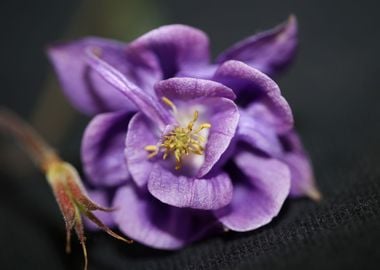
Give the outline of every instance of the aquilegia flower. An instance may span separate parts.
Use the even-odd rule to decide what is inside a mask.
[[[287,66],[293,58],[297,43],[297,27],[295,17],[290,17],[288,21],[274,29],[246,39],[236,44],[219,56],[214,64],[209,63],[208,37],[202,32],[189,26],[173,25],[160,27],[127,44],[96,38],[89,38],[50,47],[49,54],[67,96],[78,109],[90,115],[96,115],[85,131],[82,144],[82,158],[84,169],[90,183],[100,192],[107,187],[117,188],[111,204],[118,210],[103,218],[105,223],[113,224],[129,237],[150,246],[165,249],[179,248],[209,233],[228,229],[238,231],[253,230],[270,222],[278,213],[289,194],[296,196],[308,195],[317,199],[319,194],[314,185],[311,165],[293,127],[293,118],[289,105],[283,97],[277,85],[270,77]]]

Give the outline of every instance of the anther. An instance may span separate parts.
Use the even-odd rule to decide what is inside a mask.
[[[155,145],[148,145],[144,147],[145,150],[149,152],[151,152],[148,156],[148,158],[151,158],[157,155],[158,153],[158,147]]]
[[[172,109],[173,113],[177,113],[177,109],[175,105],[171,100],[166,97],[162,97],[162,101]]]

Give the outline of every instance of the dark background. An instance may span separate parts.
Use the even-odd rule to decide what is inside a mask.
[[[312,157],[317,181],[324,198],[319,204],[303,199],[287,201],[281,214],[271,224],[253,232],[228,234],[207,239],[175,252],[157,251],[137,244],[126,246],[100,233],[89,233],[88,238],[90,269],[378,269],[380,261],[380,115],[379,59],[380,35],[378,20],[380,5],[378,1],[310,1],[255,1],[251,0],[187,1],[84,1],[64,0],[3,1],[0,5],[1,48],[0,53],[0,104],[9,107],[31,121],[60,151],[64,158],[79,166],[79,149],[81,134],[88,119],[73,111],[59,91],[44,52],[45,45],[58,39],[79,37],[85,35],[103,35],[127,41],[161,24],[184,23],[198,27],[209,33],[214,54],[238,40],[253,33],[273,26],[286,19],[291,12],[297,15],[300,28],[300,51],[296,62],[289,72],[278,79],[281,89],[293,108],[297,127]],[[0,269],[82,269],[81,249],[75,241],[73,255],[64,254],[64,225],[50,190],[42,175],[35,170],[20,150],[8,139],[2,136],[0,142]]]

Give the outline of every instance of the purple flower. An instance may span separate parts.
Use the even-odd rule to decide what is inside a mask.
[[[274,29],[243,40],[220,55],[214,65],[209,63],[208,37],[199,30],[183,25],[164,26],[148,33],[128,44],[124,44],[93,38],[52,47],[49,53],[67,95],[73,104],[84,113],[97,114],[87,128],[83,137],[82,154],[84,169],[89,181],[101,192],[102,188],[109,186],[118,187],[112,204],[119,209],[106,219],[130,237],[149,246],[165,249],[179,248],[209,233],[227,229],[238,231],[253,230],[270,222],[278,213],[287,195],[301,196],[305,194],[316,197],[318,193],[314,186],[310,163],[293,128],[293,118],[289,105],[283,97],[277,85],[268,75],[273,75],[287,66],[295,55],[297,28],[295,18],[291,16],[288,21]]]
[[[233,186],[229,175],[222,169],[211,171],[220,158],[225,152],[235,134],[239,119],[239,110],[232,100],[236,96],[231,89],[219,83],[209,80],[190,78],[173,78],[161,81],[155,84],[156,99],[151,97],[132,85],[115,69],[94,55],[90,60],[92,67],[136,104],[140,111],[130,119],[129,111],[113,112],[96,116],[85,132],[82,151],[83,160],[87,173],[93,171],[95,176],[91,179],[99,180],[98,175],[105,176],[107,171],[112,172],[113,177],[119,172],[121,181],[116,183],[128,182],[117,191],[114,203],[120,210],[115,212],[115,221],[122,231],[139,241],[155,247],[164,248],[176,248],[196,239],[215,227],[221,227],[214,215],[214,211],[228,205],[232,198]],[[126,164],[133,183],[129,183],[124,168],[117,166],[123,158],[119,158],[124,152]],[[185,218],[190,220],[185,224],[176,225],[172,222],[182,222]],[[124,123],[129,124],[127,129],[120,129]],[[102,184],[114,185],[115,181]],[[127,134],[125,139],[119,134]],[[111,158],[116,160],[113,164]]]

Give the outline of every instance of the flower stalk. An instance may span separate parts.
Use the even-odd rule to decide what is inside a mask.
[[[37,133],[33,128],[13,113],[4,108],[0,108],[0,129],[14,137],[29,154],[39,169],[44,173],[57,201],[65,222],[66,230],[66,252],[70,254],[71,248],[71,234],[74,230],[83,249],[84,259],[84,269],[88,269],[88,263],[87,252],[85,243],[86,241],[82,217],[85,216],[108,234],[117,239],[129,243],[133,241],[124,238],[113,231],[94,215],[93,211],[100,210],[98,211],[112,212],[112,208],[103,207],[97,204],[90,199],[87,194],[77,171],[72,165],[62,160],[57,154],[54,149],[47,144]]]

